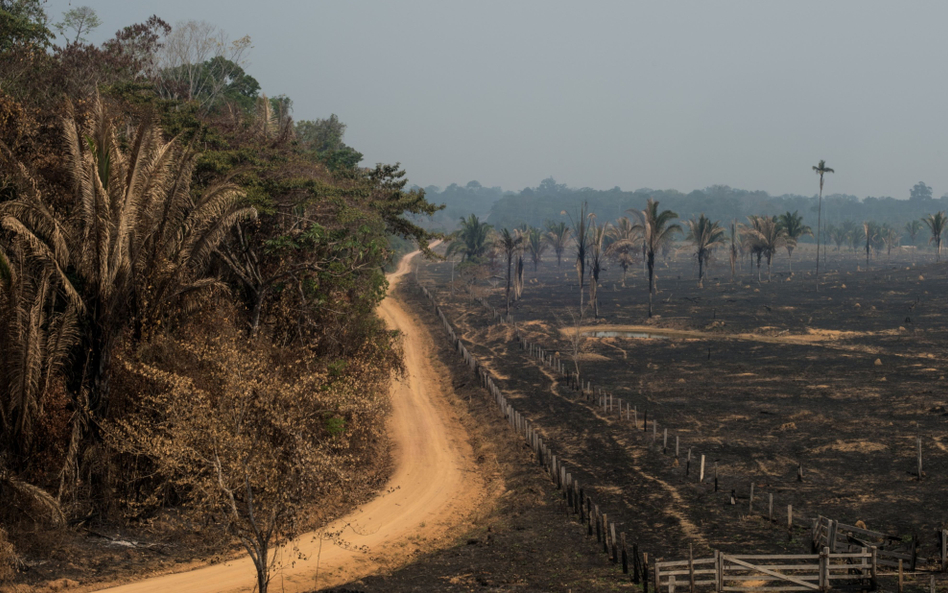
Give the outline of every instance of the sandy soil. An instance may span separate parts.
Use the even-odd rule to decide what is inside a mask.
[[[305,534],[280,551],[282,565],[275,570],[271,585],[281,591],[297,592],[338,585],[374,573],[391,570],[410,562],[414,556],[445,544],[452,534],[465,527],[486,499],[486,488],[475,469],[474,457],[466,432],[446,403],[442,383],[431,367],[431,337],[398,301],[387,297],[380,307],[380,314],[389,327],[402,331],[407,378],[393,383],[390,432],[394,445],[395,468],[391,481],[377,498],[319,531]],[[187,572],[164,575],[104,590],[113,593],[138,593],[168,591],[187,591],[191,593],[217,593],[254,590],[255,572],[248,556]],[[404,257],[395,273],[388,277],[393,288],[409,270],[410,259],[420,252],[415,252]]]

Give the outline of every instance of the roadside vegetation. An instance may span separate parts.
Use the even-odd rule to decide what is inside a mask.
[[[36,558],[55,557],[67,540],[57,535],[70,526],[135,528],[151,524],[174,508],[180,527],[198,524],[219,548],[239,541],[258,567],[258,591],[266,591],[272,562],[266,550],[313,524],[321,502],[376,487],[384,458],[383,419],[388,381],[401,366],[396,336],[386,330],[374,312],[387,288],[383,267],[415,241],[425,246],[432,236],[409,219],[437,212],[421,190],[410,190],[398,164],[361,168],[361,154],[343,142],[345,126],[335,115],[317,121],[294,121],[290,97],[267,97],[243,64],[251,39],[230,39],[210,23],[188,22],[172,27],[157,17],[124,28],[101,46],[84,41],[100,21],[90,8],[74,8],[52,26],[38,0],[0,1],[0,467],[0,580],[27,578]],[[54,46],[53,26],[69,41]]]

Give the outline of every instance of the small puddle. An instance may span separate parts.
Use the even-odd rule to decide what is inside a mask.
[[[591,331],[582,333],[584,336],[596,338],[620,338],[643,339],[668,339],[668,335],[643,332],[621,331]]]

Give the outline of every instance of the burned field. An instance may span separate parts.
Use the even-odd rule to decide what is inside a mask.
[[[831,251],[819,293],[812,273],[813,255],[802,248],[795,251],[796,276],[789,277],[785,257],[777,258],[770,283],[764,268],[761,283],[746,263],[732,283],[728,265],[715,265],[699,289],[691,260],[683,255],[658,264],[654,317],[647,319],[647,281],[641,268],[631,270],[623,288],[618,265],[601,275],[599,319],[579,316],[579,288],[571,260],[558,269],[549,255],[536,274],[528,265],[522,298],[510,308],[515,324],[501,324],[458,283],[452,295],[450,262],[421,264],[416,279],[432,291],[470,349],[502,382],[509,400],[529,419],[630,540],[659,560],[685,558],[690,544],[700,556],[715,548],[730,553],[809,553],[811,523],[819,515],[893,535],[910,547],[917,536],[918,567],[940,558],[938,532],[948,526],[943,495],[948,485],[948,401],[945,391],[948,321],[945,304],[946,267],[920,255],[916,264],[906,255],[874,259],[867,271],[864,259]],[[575,358],[584,379],[634,407],[637,422],[582,398],[562,377],[520,348],[516,333],[573,367]],[[495,280],[475,286],[475,294],[500,311],[504,309],[504,271],[498,268]],[[578,350],[567,336],[579,327],[588,336]],[[705,457],[705,480],[699,483],[700,457]],[[792,505],[793,529],[787,530],[787,506]],[[917,476],[919,441],[924,474]]]

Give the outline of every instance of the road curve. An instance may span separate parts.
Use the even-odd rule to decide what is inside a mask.
[[[286,560],[274,572],[270,587],[277,591],[300,592],[337,585],[408,563],[419,550],[428,550],[454,528],[467,523],[485,499],[487,490],[475,467],[474,456],[465,431],[448,406],[442,391],[442,382],[429,363],[433,356],[431,338],[398,301],[389,296],[380,304],[379,313],[389,327],[402,332],[406,377],[392,384],[389,430],[393,445],[394,472],[389,483],[377,497],[321,530],[301,535],[291,548],[285,547],[279,555]],[[184,572],[167,574],[101,590],[111,593],[153,593],[169,591],[184,593],[224,593],[253,591],[256,573],[248,556],[237,559]],[[390,291],[410,269],[410,260],[417,255],[417,251],[403,257],[395,273],[389,275]],[[323,534],[342,531],[341,539],[347,544],[344,548]]]

